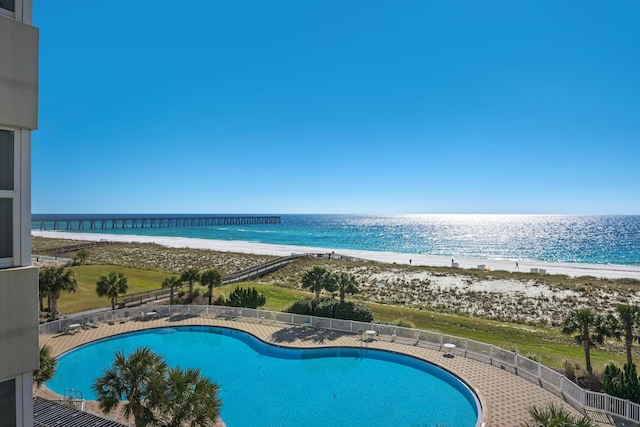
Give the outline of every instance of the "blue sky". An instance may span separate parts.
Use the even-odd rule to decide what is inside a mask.
[[[640,214],[640,50],[639,1],[546,1],[296,1],[134,0],[120,4],[73,0],[61,4],[47,0],[34,0],[34,24],[40,28],[40,80],[39,129],[33,135],[33,213],[553,213]]]

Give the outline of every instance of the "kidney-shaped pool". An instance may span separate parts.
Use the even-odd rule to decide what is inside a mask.
[[[220,385],[219,397],[223,404],[221,415],[228,427],[283,426],[387,426],[430,427],[434,426],[465,427],[477,426],[481,417],[480,405],[474,393],[455,376],[429,363],[407,356],[373,349],[342,347],[311,349],[293,349],[267,344],[242,331],[220,327],[191,326],[147,330],[115,336],[88,344],[68,352],[59,358],[55,377],[45,384],[54,392],[64,394],[66,389],[80,390],[86,400],[95,400],[91,385],[110,366],[117,351],[131,352],[138,347],[147,346],[157,353],[163,355],[170,366],[200,368],[205,375]]]

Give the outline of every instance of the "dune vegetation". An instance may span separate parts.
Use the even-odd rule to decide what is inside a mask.
[[[375,321],[430,330],[493,344],[516,352],[561,370],[567,361],[571,366],[584,364],[584,353],[571,337],[561,333],[560,324],[570,309],[583,305],[601,312],[613,311],[617,305],[637,302],[638,280],[603,280],[590,277],[571,277],[490,271],[392,265],[372,262],[351,262],[323,259],[304,259],[251,282],[217,287],[213,294],[228,297],[237,285],[254,287],[266,296],[265,310],[281,311],[302,298],[312,298],[313,294],[302,290],[301,281],[303,273],[317,264],[336,272],[347,272],[356,278],[360,292],[350,298],[367,303],[374,312]],[[77,293],[61,295],[58,305],[62,315],[109,306],[109,299],[98,297],[95,290],[98,277],[109,272],[122,272],[128,279],[130,293],[160,288],[163,279],[191,267],[199,269],[217,268],[223,275],[265,262],[277,257],[181,248],[177,249],[149,244],[112,244],[89,249],[83,265],[72,266],[79,283]],[[609,360],[624,363],[625,351],[623,342],[610,339],[592,351],[592,362],[596,371],[601,371]],[[53,248],[74,244],[79,242],[33,237],[33,254],[46,255]],[[74,252],[63,255],[73,259]]]

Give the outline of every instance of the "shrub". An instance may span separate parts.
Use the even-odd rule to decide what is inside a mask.
[[[320,317],[336,318],[346,320],[352,320],[366,322],[372,322],[374,317],[372,310],[365,304],[361,302],[348,302],[340,303],[339,301],[331,299],[324,299],[316,303],[315,300],[307,300],[295,301],[292,305],[285,310],[286,312],[304,315],[312,315]]]
[[[284,310],[286,312],[303,315],[312,315],[313,311],[314,300],[304,299],[306,300],[300,300],[295,302],[290,306]]]
[[[619,397],[623,397],[623,374],[622,370],[612,363],[609,363],[605,368],[603,374],[603,388],[604,392],[613,396]]]
[[[611,395],[632,401],[636,403],[640,403],[640,385],[635,364],[631,364],[631,366],[625,364],[622,370],[612,363],[610,363],[605,368],[603,375],[603,391]]]
[[[586,415],[579,417],[573,417],[565,408],[555,405],[553,403],[544,408],[539,408],[535,406],[529,408],[530,422],[525,422],[521,425],[528,427],[553,426],[576,427],[595,427],[597,424],[589,419]]]
[[[320,317],[333,318],[335,310],[334,305],[337,301],[330,299],[325,299],[318,301],[314,308],[312,304],[312,315]]]
[[[575,382],[576,377],[575,372],[575,368],[573,364],[567,361],[564,362],[564,367],[565,375],[568,379],[574,382]]]
[[[248,289],[250,288],[245,289],[241,287],[237,287],[229,296],[225,304],[228,306],[250,308],[255,309],[266,304],[266,297],[260,293],[254,288]]]
[[[203,287],[199,286],[195,286],[193,290],[192,297],[193,298],[195,298],[204,295],[207,291],[207,289]]]
[[[333,317],[340,319],[352,320],[364,322],[370,322],[374,320],[373,312],[367,305],[358,301],[354,302],[348,302],[341,304],[335,304],[335,314]]]

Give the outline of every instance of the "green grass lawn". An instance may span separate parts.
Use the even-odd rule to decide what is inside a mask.
[[[110,265],[86,265],[70,267],[76,274],[79,284],[77,292],[73,293],[62,293],[58,303],[58,308],[59,312],[67,314],[75,313],[110,306],[111,304],[110,299],[106,297],[98,297],[96,293],[96,283],[100,276],[112,272],[121,272],[127,277],[129,286],[128,293],[132,293],[159,288],[164,278],[170,275],[169,273],[147,270],[142,270]]]
[[[559,329],[539,327],[487,320],[456,315],[369,303],[374,313],[376,321],[387,323],[398,323],[412,327],[434,331],[495,345],[534,359],[549,367],[561,369],[565,360],[584,367],[584,354],[581,347],[573,343],[571,337],[561,334]],[[87,265],[70,267],[75,271],[79,281],[78,291],[73,294],[63,293],[59,301],[59,310],[63,313],[68,314],[110,306],[110,300],[104,297],[100,298],[95,293],[96,283],[99,277],[110,272],[122,272],[128,279],[130,293],[160,288],[162,281],[169,273],[107,265]],[[237,286],[254,287],[266,296],[267,303],[262,309],[273,311],[281,311],[299,299],[313,297],[312,293],[305,292],[298,290],[250,282],[222,286],[214,290],[214,295],[224,295],[225,299]],[[619,343],[620,350],[613,352],[592,350],[592,362],[595,370],[601,371],[607,362],[614,361],[621,365],[625,363],[623,346]]]
[[[584,368],[584,353],[582,347],[575,344],[572,337],[562,334],[559,329],[530,326],[455,315],[368,303],[375,315],[375,320],[387,323],[394,323],[399,320],[409,322],[417,328],[444,333],[498,346],[536,360],[547,366],[561,369],[565,361],[577,363]],[[609,353],[593,349],[591,353],[592,363],[595,370],[602,371],[607,362],[616,361],[621,365],[625,363],[623,352]]]
[[[222,294],[226,298],[228,298],[229,294],[239,286],[244,288],[251,287],[255,287],[258,292],[264,294],[266,298],[266,305],[260,308],[264,310],[280,312],[291,305],[292,303],[301,299],[313,296],[313,293],[304,292],[302,291],[250,282],[244,282],[246,283],[226,285],[215,289],[214,293],[215,295]]]

